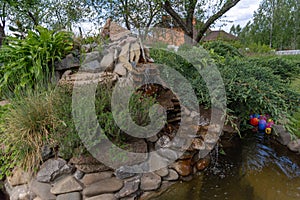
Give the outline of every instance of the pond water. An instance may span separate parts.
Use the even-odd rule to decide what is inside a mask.
[[[245,134],[245,139],[233,138],[222,138],[223,149],[226,154],[226,156],[215,153],[211,154],[213,159],[210,167],[196,176],[190,182],[178,182],[171,186],[168,190],[158,197],[153,198],[150,200],[212,200],[210,199],[222,200],[226,199],[233,200],[300,200],[300,156],[291,152],[285,147],[272,142],[269,137],[262,134],[251,133]]]

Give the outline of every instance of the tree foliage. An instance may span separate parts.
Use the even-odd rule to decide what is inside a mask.
[[[100,19],[112,18],[113,20],[124,23],[127,29],[129,30],[148,27],[152,26],[160,19],[161,15],[161,8],[160,4],[156,1],[150,1],[128,0],[91,0],[91,4],[96,10]]]
[[[298,1],[292,0],[263,0],[260,5],[258,10],[254,14],[254,18],[252,23],[248,23],[243,29],[239,35],[246,43],[254,42],[268,45],[272,48],[280,49],[296,49],[300,48],[300,5]]]

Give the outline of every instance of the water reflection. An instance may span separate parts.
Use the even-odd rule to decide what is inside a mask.
[[[262,134],[249,133],[241,142],[238,138],[236,142],[230,140],[230,147],[225,147],[229,145],[223,145],[226,156],[219,155],[218,162],[213,163],[210,168],[206,170],[194,178],[191,182],[179,183],[175,184],[166,192],[159,197],[151,199],[154,200],[180,200],[184,199],[193,200],[208,200],[212,199],[221,200],[227,199],[234,200],[300,200],[300,162],[299,155],[289,152],[285,147],[272,143],[269,137],[266,137]]]

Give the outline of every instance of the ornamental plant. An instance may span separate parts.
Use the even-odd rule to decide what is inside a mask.
[[[8,37],[6,43],[0,50],[0,92],[2,95],[17,94],[23,91],[27,88],[35,89],[38,87],[42,87],[47,86],[52,78],[54,78],[54,62],[60,59],[73,49],[72,33],[63,31],[57,32],[44,28],[41,26],[37,26],[34,30],[30,30],[25,39],[21,39],[13,37]]]

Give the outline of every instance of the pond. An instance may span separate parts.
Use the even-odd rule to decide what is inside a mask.
[[[291,152],[285,147],[275,143],[269,137],[262,134],[250,132],[245,134],[245,138],[241,140],[238,138],[222,138],[221,144],[223,151],[219,147],[219,152],[225,152],[226,155],[214,152],[212,155],[212,161],[211,166],[204,171],[197,175],[190,182],[178,182],[171,186],[168,190],[158,197],[153,198],[150,200],[209,200],[213,199],[220,200],[228,199],[233,200],[300,200],[300,156]]]

